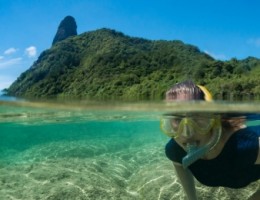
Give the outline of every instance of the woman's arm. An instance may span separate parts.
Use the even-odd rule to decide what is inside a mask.
[[[182,165],[174,162],[174,166],[178,177],[181,183],[185,193],[188,198],[188,200],[197,200],[196,191],[195,187],[194,178],[190,171],[188,169],[184,169]]]
[[[260,136],[259,139],[259,146],[257,159],[255,163],[256,164],[260,164]]]

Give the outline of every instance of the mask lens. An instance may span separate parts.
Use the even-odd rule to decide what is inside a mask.
[[[160,127],[163,133],[165,133],[167,136],[172,137],[177,137],[180,127],[180,123],[181,123],[183,118],[179,117],[171,116],[165,116],[161,119],[161,123]]]
[[[186,117],[168,116],[164,116],[161,120],[161,129],[167,136],[175,138],[181,135],[186,136],[184,137],[190,136],[193,134],[206,134],[211,130],[215,123],[215,119],[211,117],[210,119],[209,116],[205,117],[197,116],[199,117]]]
[[[207,134],[214,125],[215,121],[215,119],[203,117],[198,117],[196,118],[191,118],[189,124],[189,125],[193,127],[196,131],[197,132],[201,134]]]

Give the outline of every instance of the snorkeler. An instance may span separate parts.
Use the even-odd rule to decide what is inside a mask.
[[[167,144],[165,149],[167,157],[172,160],[178,177],[186,195],[189,200],[197,200],[194,177],[201,183],[207,186],[216,187],[220,186],[230,188],[243,188],[260,179],[260,126],[255,126],[247,127],[243,118],[233,118],[228,119],[216,114],[209,114],[197,113],[196,115],[189,113],[176,115],[170,114],[166,114],[161,121],[161,128],[164,133],[172,138]],[[192,81],[187,81],[174,85],[170,90],[166,92],[166,101],[184,101],[203,100],[210,101],[212,98],[208,90],[204,87],[195,85]],[[248,199],[253,200],[260,200],[260,188]]]

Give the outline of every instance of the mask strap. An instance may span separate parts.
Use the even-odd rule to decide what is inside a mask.
[[[203,91],[204,95],[204,99],[207,101],[212,101],[213,99],[211,94],[206,87],[200,85],[196,85]]]

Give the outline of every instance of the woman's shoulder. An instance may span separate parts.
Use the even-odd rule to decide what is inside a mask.
[[[232,134],[231,138],[232,140],[232,138],[237,140],[238,139],[254,139],[260,137],[260,126],[247,126],[244,128],[242,128],[236,131]]]
[[[232,146],[233,149],[235,149],[237,157],[238,157],[246,163],[248,162],[253,163],[254,163],[256,158],[258,154],[259,148],[260,126],[248,126],[233,133],[232,135],[227,142],[227,146]]]
[[[238,149],[253,148],[251,147],[258,148],[260,133],[260,126],[247,126],[244,128],[242,128],[233,132],[229,138],[227,139],[225,147],[226,146],[236,146]]]
[[[246,130],[252,133],[252,134],[256,134],[259,138],[260,136],[260,125],[256,125],[258,126],[249,126],[245,129],[248,129]]]
[[[174,139],[170,139],[166,145],[165,148],[165,153],[167,157],[171,160],[175,162],[180,163],[182,162],[182,158],[187,154],[180,145],[178,145],[176,141]]]

